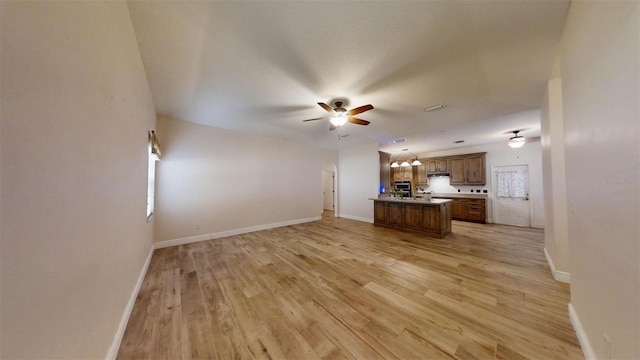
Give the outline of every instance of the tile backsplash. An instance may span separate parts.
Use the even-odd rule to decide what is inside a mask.
[[[429,180],[429,185],[425,190],[429,192],[440,193],[488,193],[490,189],[486,186],[451,186],[449,182],[449,176],[443,176],[441,177],[431,177]]]

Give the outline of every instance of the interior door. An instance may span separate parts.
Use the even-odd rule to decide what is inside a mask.
[[[323,170],[323,210],[334,211],[334,171],[329,171]]]
[[[530,223],[529,181],[527,164],[520,166],[514,166],[494,167],[492,173],[493,190],[495,195],[493,210],[493,217],[494,223],[518,226],[529,227]]]

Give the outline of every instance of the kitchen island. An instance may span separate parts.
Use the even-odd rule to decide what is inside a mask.
[[[431,236],[442,238],[451,232],[451,200],[447,199],[433,199],[429,201],[408,198],[400,199],[389,197],[383,197],[379,198],[370,198],[374,203],[374,225],[425,233]]]

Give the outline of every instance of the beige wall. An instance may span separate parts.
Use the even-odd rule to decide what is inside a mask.
[[[339,155],[338,178],[338,189],[339,199],[338,208],[340,217],[348,218],[373,223],[373,202],[368,198],[377,198],[380,184],[380,175],[379,144],[371,143],[347,149],[341,150]]]
[[[337,163],[337,152],[294,142],[258,136],[186,122],[165,117],[158,117],[158,137],[163,150],[163,159],[157,166],[157,190],[155,220],[155,241],[172,240],[281,223],[320,216],[322,212],[322,172],[325,162]]]
[[[542,134],[541,138],[543,161],[543,172],[545,215],[545,248],[556,270],[554,277],[558,280],[569,282],[568,275],[570,272],[569,243],[568,237],[567,216],[566,179],[564,147],[564,130],[562,110],[561,78],[549,79],[542,107],[541,126]],[[556,273],[561,272],[565,274]]]
[[[122,2],[55,2],[1,1],[1,175],[1,328],[2,358],[105,358],[152,243],[152,225],[146,222],[147,132],[155,123],[154,109],[126,5]]]
[[[611,340],[611,359],[640,359],[640,153],[639,101],[640,97],[640,2],[573,1],[571,5],[562,40],[562,86],[568,209],[568,222],[571,262],[571,301],[597,358],[608,359],[604,334]]]

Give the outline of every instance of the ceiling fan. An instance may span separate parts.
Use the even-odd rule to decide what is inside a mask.
[[[342,101],[335,101],[335,108],[332,108],[328,105],[319,101],[317,104],[332,115],[328,117],[323,117],[304,120],[302,121],[305,122],[319,120],[329,119],[331,124],[329,130],[333,130],[345,124],[347,121],[359,125],[367,125],[371,122],[354,117],[353,116],[375,108],[371,104],[365,105],[349,110],[342,107],[343,103]]]

